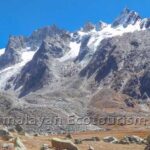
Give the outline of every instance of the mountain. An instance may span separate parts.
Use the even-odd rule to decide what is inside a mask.
[[[69,115],[74,115],[77,117],[91,117],[96,115],[101,116],[113,115],[118,116],[122,115],[137,116],[149,115],[150,111],[150,103],[149,99],[150,95],[150,89],[149,85],[150,81],[149,63],[150,51],[150,19],[146,18],[142,19],[139,14],[126,8],[122,12],[115,20],[112,24],[108,24],[101,21],[96,24],[91,23],[87,23],[79,30],[75,32],[71,32],[60,29],[54,25],[36,30],[29,37],[19,36],[11,36],[6,47],[5,51],[1,53],[0,60],[0,90],[4,97],[9,97],[9,102],[11,101],[11,106],[4,114],[8,115],[15,118],[27,114],[30,116],[49,116],[51,117],[60,116],[66,121]],[[46,132],[53,129],[53,132],[61,132],[67,130],[85,130],[84,126],[72,125],[74,126],[66,125],[60,126],[52,125],[49,130],[45,124],[41,124],[39,132]],[[28,132],[37,132],[38,128],[36,125],[32,126],[23,125]],[[98,125],[96,126],[91,124],[86,126],[86,130],[93,130],[100,129]],[[7,105],[2,100],[3,105]],[[0,107],[0,110],[4,107]]]
[[[133,11],[131,11],[127,8],[125,8],[119,17],[113,22],[112,27],[115,27],[121,25],[124,27],[127,27],[129,25],[134,25],[139,22],[141,22],[141,18],[137,12]]]

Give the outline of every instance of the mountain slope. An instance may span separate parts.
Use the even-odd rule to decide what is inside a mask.
[[[34,31],[29,37],[17,36],[11,36],[4,53],[0,57],[0,92],[8,93],[14,97],[19,101],[19,106],[15,105],[10,112],[11,116],[23,115],[25,113],[29,114],[30,110],[33,114],[54,116],[57,114],[66,119],[70,114],[74,114],[76,116],[84,116],[98,113],[101,115],[113,114],[114,113],[122,115],[126,113],[133,115],[140,111],[139,115],[150,113],[149,102],[150,93],[149,90],[149,84],[150,80],[149,73],[150,41],[150,23],[149,19],[142,19],[139,14],[128,9],[124,9],[120,16],[111,24],[100,22],[96,25],[89,23],[85,24],[84,27],[77,31],[72,33],[61,29],[55,26],[45,27]],[[94,125],[91,129],[97,129]],[[38,113],[38,109],[43,110]],[[42,125],[41,129],[45,129]]]

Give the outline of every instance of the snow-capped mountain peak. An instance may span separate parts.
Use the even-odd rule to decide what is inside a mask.
[[[129,25],[134,25],[139,21],[141,21],[141,17],[140,16],[137,12],[130,10],[127,8],[125,8],[122,12],[120,16],[118,17],[117,18],[114,22],[113,21],[112,27],[115,27],[121,25],[124,27],[127,27]]]
[[[0,92],[12,94],[12,99],[17,99],[29,106],[42,106],[42,115],[46,116],[48,114],[55,116],[61,114],[62,117],[69,116],[71,112],[80,116],[91,114],[98,114],[94,111],[102,112],[102,114],[109,112],[110,114],[110,107],[117,111],[112,113],[114,115],[119,109],[119,116],[122,111],[124,116],[124,113],[132,110],[143,114],[142,110],[150,111],[146,106],[140,109],[137,100],[148,100],[150,96],[150,65],[149,61],[150,55],[150,29],[150,19],[141,19],[137,12],[125,9],[113,24],[108,24],[101,21],[98,24],[88,23],[81,29],[71,33],[71,32],[59,29],[55,26],[51,26],[39,29],[33,32],[29,37],[19,36],[10,37],[9,41],[5,50],[0,51]],[[28,106],[24,111],[17,106],[16,108],[12,109],[9,114],[14,114],[15,118],[19,114],[29,112]],[[52,113],[43,108],[43,106],[48,106],[48,108]],[[10,104],[5,102],[6,107],[7,109]],[[35,113],[40,112],[38,107]]]
[[[77,31],[71,33],[60,29],[55,26],[42,28],[35,31],[28,37],[21,37],[23,36],[15,37],[11,37],[8,43],[7,50],[4,54],[5,55],[0,57],[1,66],[0,71],[7,70],[7,68],[12,69],[14,65],[16,70],[16,67],[19,72],[23,68],[28,68],[29,66],[26,67],[27,62],[34,59],[31,63],[27,65],[33,64],[37,64],[41,61],[45,66],[45,61],[50,58],[63,63],[67,61],[73,61],[80,60],[80,63],[86,65],[90,60],[101,44],[104,39],[111,38],[117,36],[123,36],[124,33],[131,33],[136,31],[145,30],[150,27],[150,19],[141,19],[137,12],[128,9],[124,9],[120,16],[115,20],[113,24],[108,24],[101,21],[97,24],[89,23],[91,22],[85,24],[84,27]],[[32,58],[35,52],[36,58]],[[17,66],[21,66],[19,70]],[[7,79],[11,78],[11,75]],[[23,73],[26,74],[26,72]],[[31,71],[32,74],[32,70]]]

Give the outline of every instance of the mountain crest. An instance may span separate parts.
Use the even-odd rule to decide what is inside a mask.
[[[129,25],[134,25],[139,21],[141,21],[141,18],[139,14],[138,13],[127,8],[125,8],[122,12],[120,16],[118,17],[117,18],[114,22],[113,21],[112,27],[116,27],[120,25],[124,26],[122,27],[127,27]]]

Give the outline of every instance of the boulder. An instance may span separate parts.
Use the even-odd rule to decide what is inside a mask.
[[[37,133],[35,133],[34,136],[36,137],[41,136]]]
[[[68,139],[73,139],[72,135],[69,133],[66,135],[67,140]]]
[[[0,131],[0,137],[4,138],[5,140],[9,140],[13,138],[13,134],[9,132],[7,128],[1,128]]]
[[[24,130],[22,126],[18,124],[15,126],[15,128],[18,133],[22,133],[23,135],[24,131]]]
[[[52,140],[51,138],[52,147],[56,149],[57,150],[65,150],[63,149],[70,150],[80,150],[78,148],[72,141],[68,140],[64,140],[57,138],[53,138]]]
[[[143,141],[145,140],[137,136],[131,135],[133,136],[126,136],[122,139],[120,140],[120,144],[131,144],[129,143],[133,144],[131,143],[140,144],[144,144],[145,142]]]
[[[126,138],[124,138],[120,140],[119,143],[120,144],[130,144],[130,141]]]
[[[15,148],[15,150],[27,150],[23,143],[22,142],[18,136],[17,139],[16,137],[14,142]]]
[[[0,128],[0,137],[6,136],[9,135],[9,130],[8,132],[7,128]]]
[[[82,144],[82,140],[80,139],[75,139],[74,142],[76,144]]]
[[[86,138],[81,141],[100,141],[100,138],[98,137],[93,137],[91,138]]]
[[[91,138],[95,141],[100,141],[100,138],[98,137],[93,137]]]
[[[112,136],[107,136],[109,137],[105,137],[104,136],[103,141],[109,143],[115,143],[113,144],[119,143],[118,139]]]
[[[147,145],[144,150],[150,150],[150,145]]]
[[[40,150],[50,150],[49,145],[47,144],[43,144]]]
[[[90,145],[88,150],[93,150],[95,149],[91,146]]]
[[[149,135],[146,140],[147,140],[147,142],[150,146],[150,135]]]

